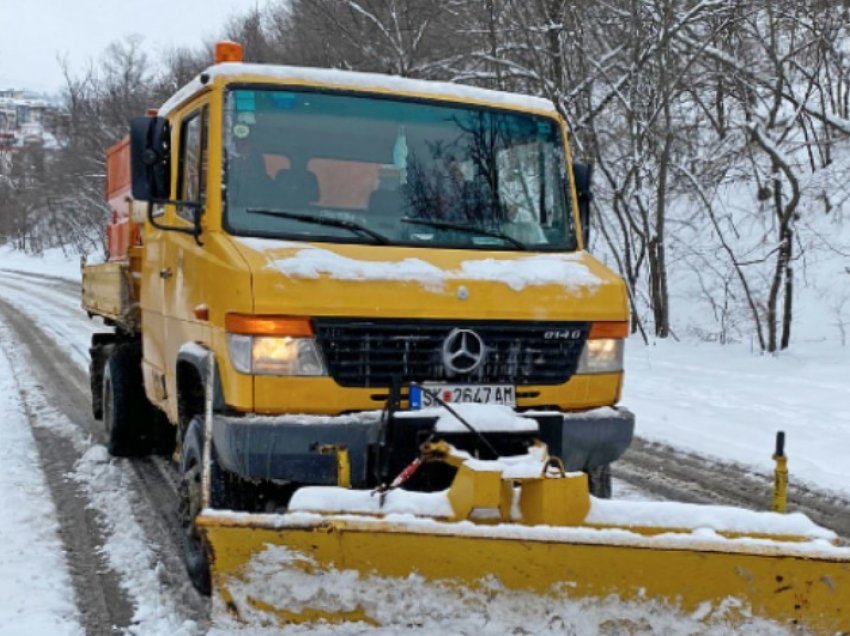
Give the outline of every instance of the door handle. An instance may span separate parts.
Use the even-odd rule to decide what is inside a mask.
[[[160,269],[159,275],[162,279],[166,280],[172,277],[173,274],[171,269],[169,268],[165,268],[161,270]]]

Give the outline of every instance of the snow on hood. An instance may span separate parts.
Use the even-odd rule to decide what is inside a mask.
[[[430,291],[442,292],[447,282],[459,280],[502,283],[515,291],[521,291],[527,287],[551,285],[560,285],[571,291],[596,287],[604,282],[583,263],[581,253],[539,254],[502,260],[493,258],[472,258],[462,261],[457,268],[446,270],[424,260],[416,258],[407,258],[397,261],[363,260],[346,257],[328,249],[291,242],[246,238],[239,238],[240,242],[251,249],[262,251],[272,248],[286,248],[295,250],[293,255],[280,258],[271,257],[266,267],[290,277],[315,279],[325,275],[337,280],[355,281],[406,282],[418,283]]]

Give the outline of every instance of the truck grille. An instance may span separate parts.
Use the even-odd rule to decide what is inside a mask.
[[[408,321],[322,318],[312,321],[331,378],[343,387],[389,387],[395,375],[404,383],[435,381],[522,385],[554,385],[566,382],[575,372],[589,328],[587,322],[484,322],[462,321]],[[480,366],[470,373],[453,372],[444,364],[443,343],[454,329],[472,330],[484,343],[484,358]]]

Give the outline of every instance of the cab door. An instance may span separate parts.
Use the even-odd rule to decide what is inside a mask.
[[[141,270],[140,293],[140,303],[142,322],[143,377],[147,396],[162,409],[166,408],[165,358],[164,295],[165,282],[162,276],[163,267],[165,236],[167,232],[148,223],[145,229],[143,258]],[[156,204],[153,211],[154,218],[159,221],[165,218],[165,208]]]
[[[185,228],[188,232],[172,231],[166,232],[163,238],[162,278],[163,282],[163,312],[166,349],[166,386],[169,411],[176,420],[177,413],[176,362],[180,347],[189,342],[209,342],[209,327],[203,312],[208,265],[205,261],[206,252],[201,242],[187,230],[193,230],[197,219],[202,218],[207,197],[208,178],[209,108],[207,101],[199,101],[186,109],[180,119],[178,129],[176,198],[180,203],[170,206],[168,222],[177,228]]]

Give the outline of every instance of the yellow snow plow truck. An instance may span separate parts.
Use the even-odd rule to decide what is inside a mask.
[[[635,418],[619,405],[629,308],[624,282],[586,251],[590,170],[571,161],[564,120],[547,100],[462,86],[340,71],[243,64],[238,44],[221,43],[215,62],[157,110],[132,122],[129,138],[109,151],[107,189],[113,209],[107,261],[83,268],[83,307],[115,328],[91,342],[94,416],[103,419],[111,453],[122,457],[160,451],[179,460],[179,495],[186,566],[198,590],[211,592],[223,619],[268,624],[323,621],[391,625],[402,608],[423,607],[426,588],[442,599],[439,612],[459,603],[467,615],[500,594],[517,594],[526,610],[542,598],[557,604],[591,598],[655,604],[703,621],[767,620],[827,633],[850,629],[850,551],[804,517],[706,506],[612,501],[610,468],[631,442]]]

